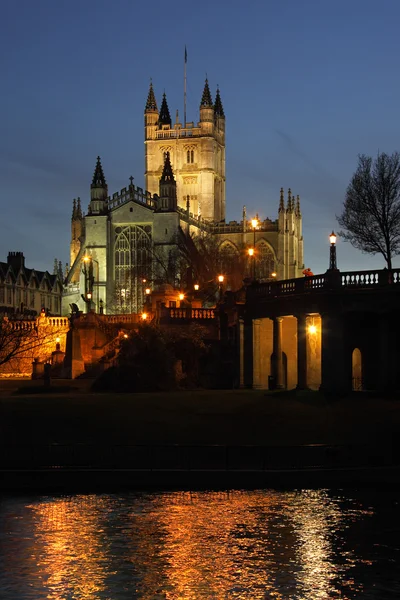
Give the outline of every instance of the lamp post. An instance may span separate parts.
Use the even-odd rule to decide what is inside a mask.
[[[252,249],[249,249],[249,255],[254,258],[251,259],[253,259],[252,272],[252,278],[254,282],[256,277],[255,267],[256,251],[255,253],[256,245],[256,229],[258,225],[258,220],[255,218],[251,220],[251,224],[253,229],[253,251],[251,254],[250,251]]]
[[[224,280],[224,276],[222,274],[218,276],[219,288],[219,299],[221,302],[222,296],[222,288]]]
[[[95,304],[95,308],[96,310],[96,305],[99,300],[99,262],[91,255],[86,254],[82,259],[84,263],[85,285],[85,293],[88,303],[92,304],[93,298],[94,284],[96,281],[97,289],[97,301]],[[93,263],[97,264],[96,265],[96,279],[93,275]]]
[[[330,262],[329,269],[332,270],[336,270],[337,268],[336,253],[336,241],[337,237],[334,232],[333,230],[329,237],[330,243]]]

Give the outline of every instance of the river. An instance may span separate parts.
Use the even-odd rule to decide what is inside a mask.
[[[393,492],[322,490],[288,491],[256,490],[138,493],[55,496],[5,496],[0,502],[0,600],[98,600],[141,599],[145,600],[262,599],[318,600],[331,599],[387,600],[400,598],[400,504]]]

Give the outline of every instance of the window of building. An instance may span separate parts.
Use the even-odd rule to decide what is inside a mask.
[[[11,288],[7,288],[7,304],[11,305],[12,303],[12,292]]]
[[[194,150],[192,149],[188,149],[187,152],[187,163],[194,163]]]
[[[5,299],[5,291],[3,286],[1,286],[0,289],[0,303],[4,303]]]
[[[35,294],[36,293],[32,292],[30,294],[30,307],[33,308],[35,304]]]
[[[115,274],[116,308],[116,312],[138,312],[142,309],[144,300],[143,279],[150,281],[152,278],[152,232],[151,225],[128,225],[130,226],[117,227],[115,231],[115,244],[114,248],[115,256]]]
[[[275,270],[275,262],[274,255],[268,243],[263,240],[256,244],[256,257],[258,258],[257,263],[257,278],[262,281],[263,280],[269,280]]]

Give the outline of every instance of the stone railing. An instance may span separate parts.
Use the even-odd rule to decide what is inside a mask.
[[[341,285],[344,287],[358,287],[368,288],[385,285],[393,285],[400,284],[400,269],[394,269],[390,270],[386,269],[374,270],[350,272],[341,272]]]
[[[380,270],[356,271],[351,272],[329,271],[323,274],[306,277],[262,283],[255,283],[247,288],[247,299],[254,300],[264,298],[270,298],[314,292],[324,292],[334,289],[369,289],[387,286],[400,286],[400,269],[393,269],[391,270],[384,269]]]
[[[70,322],[68,317],[39,317],[34,320],[21,320],[17,319],[13,320],[4,319],[4,324],[8,327],[13,330],[22,330],[27,331],[36,329],[40,326],[50,327],[58,330],[62,329],[69,330],[70,326]]]
[[[215,309],[197,308],[165,308],[166,316],[172,320],[208,320],[215,319]]]
[[[139,187],[133,185],[127,187],[107,198],[107,204],[109,209],[111,210],[129,201],[133,201],[136,203],[150,207],[154,207],[154,201],[149,191],[145,191]]]

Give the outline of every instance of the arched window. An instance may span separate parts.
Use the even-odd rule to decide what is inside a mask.
[[[194,163],[194,150],[192,150],[190,151],[191,157],[191,163]]]
[[[275,270],[275,262],[274,255],[271,248],[267,242],[262,240],[256,244],[256,253],[257,269],[257,277],[260,281],[265,280],[271,279],[272,274]]]
[[[362,356],[361,352],[359,348],[354,348],[352,355],[352,387],[353,391],[362,391],[363,387],[362,376]]]
[[[187,163],[190,163],[190,150],[187,150]]]
[[[224,242],[220,247],[219,253],[220,255],[220,266],[222,273],[232,273],[235,269],[238,259],[239,253],[236,247],[230,242]]]
[[[143,296],[143,287],[142,283],[144,278],[148,280],[152,280],[152,256],[151,252],[152,246],[151,225],[141,226],[131,225],[133,226],[116,227],[115,232],[115,244],[114,248],[115,262],[115,297],[113,302],[114,306],[110,307],[110,311],[114,310],[117,312],[138,312],[142,309],[144,297]]]

